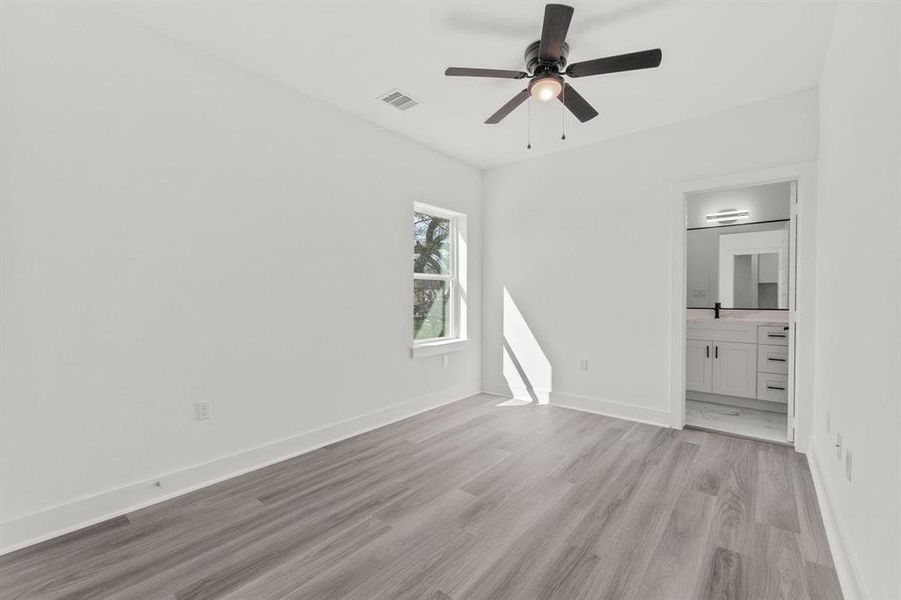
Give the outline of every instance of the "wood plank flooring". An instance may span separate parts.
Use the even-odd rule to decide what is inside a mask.
[[[503,406],[501,397],[478,395],[198,491],[8,555],[0,557],[0,599],[92,598],[189,600],[208,599],[418,599],[441,600],[484,599],[608,599],[612,600],[751,599],[833,600],[841,597],[806,459],[787,447],[696,431],[666,429],[549,406]]]

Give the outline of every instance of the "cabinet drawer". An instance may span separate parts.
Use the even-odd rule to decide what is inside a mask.
[[[687,322],[686,335],[687,339],[710,341],[752,343],[757,343],[756,326],[743,323],[739,323],[725,319],[718,320],[706,319]]]
[[[757,370],[762,373],[774,373],[787,375],[788,371],[788,346],[758,345]]]
[[[788,379],[787,375],[764,373],[759,373],[757,379],[757,399],[775,402],[787,403],[787,397]]]
[[[785,328],[788,326],[758,326],[757,335],[757,341],[760,344],[788,346],[789,331]]]

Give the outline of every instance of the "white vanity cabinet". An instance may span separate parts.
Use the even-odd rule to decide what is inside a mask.
[[[686,348],[686,390],[726,396],[764,400],[771,402],[787,402],[787,333],[782,326],[764,325],[726,320],[699,319],[688,321]]]
[[[686,390],[742,397],[757,397],[757,330],[755,325],[705,320],[703,321],[689,321],[687,329],[686,356]]]
[[[686,390],[744,397],[757,397],[757,344],[707,340],[688,340],[686,346]]]

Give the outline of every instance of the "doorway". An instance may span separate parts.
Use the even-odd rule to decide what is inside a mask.
[[[799,411],[796,358],[798,352],[799,296],[799,233],[799,193],[811,179],[812,167],[804,163],[766,171],[684,182],[676,187],[678,232],[674,230],[674,309],[673,390],[674,426],[709,430],[778,443],[799,444]]]

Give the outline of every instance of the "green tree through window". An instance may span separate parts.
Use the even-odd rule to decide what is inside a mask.
[[[414,274],[414,340],[423,340],[447,337],[452,335],[451,309],[453,288],[453,270],[452,223],[451,219],[416,211],[413,216],[414,244],[413,260]]]

